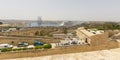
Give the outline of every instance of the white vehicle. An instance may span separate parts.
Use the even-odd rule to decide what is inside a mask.
[[[7,48],[13,48],[13,45],[7,44],[0,44],[0,49]]]

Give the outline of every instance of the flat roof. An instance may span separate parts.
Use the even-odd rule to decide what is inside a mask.
[[[101,34],[105,31],[101,30],[98,30],[86,29],[83,27],[78,28],[76,31],[81,32],[82,33],[88,37],[90,37],[94,35]]]
[[[92,35],[96,35],[94,34],[93,33],[86,30],[79,30],[89,37],[94,36]]]

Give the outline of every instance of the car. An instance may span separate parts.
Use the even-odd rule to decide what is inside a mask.
[[[40,41],[36,40],[34,42],[34,46],[40,46],[44,45],[44,43]]]
[[[71,45],[72,43],[73,45],[78,43],[76,41],[72,41]]]
[[[17,46],[18,47],[25,47],[29,45],[27,42],[19,42]]]
[[[13,45],[7,44],[0,44],[0,49],[7,48],[13,48]]]

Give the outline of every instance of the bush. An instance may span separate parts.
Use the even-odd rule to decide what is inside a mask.
[[[52,45],[50,44],[45,44],[42,46],[46,49],[52,48]]]
[[[22,48],[22,50],[27,50],[29,48]]]
[[[18,51],[23,50],[34,49],[32,48],[15,48],[17,49],[12,49],[12,51]]]
[[[19,51],[24,49],[22,48],[15,48],[17,49],[12,49],[12,51]]]
[[[12,48],[4,48],[0,50],[2,51],[1,52],[13,51],[12,50]]]
[[[37,31],[36,30],[35,35],[39,35],[39,31]]]
[[[53,37],[53,34],[48,34],[48,37]]]
[[[28,50],[35,49],[33,47],[27,49],[30,49]]]
[[[17,51],[17,49],[12,49],[12,51]]]
[[[18,51],[23,49],[21,48],[17,48]]]
[[[42,49],[44,47],[42,46],[35,46],[35,49]]]

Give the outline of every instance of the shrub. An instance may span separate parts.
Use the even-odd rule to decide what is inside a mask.
[[[30,49],[28,50],[35,49],[33,47],[27,49]]]
[[[12,48],[4,48],[0,50],[2,51],[1,52],[13,51],[12,50]]]
[[[46,49],[52,48],[52,45],[50,44],[45,44],[42,46]]]
[[[17,49],[12,49],[12,51],[17,51]]]
[[[29,48],[22,48],[22,50],[27,50]]]
[[[35,49],[42,49],[44,47],[42,46],[35,46]]]
[[[21,48],[17,48],[18,51],[23,49]]]
[[[48,34],[48,37],[53,37],[53,34]]]
[[[37,31],[36,30],[35,35],[39,35],[39,31]]]
[[[15,48],[17,49],[12,49],[12,51],[19,51],[24,49],[21,48]]]
[[[15,48],[17,49],[12,49],[12,51],[18,51],[23,50],[34,49],[32,48]]]

